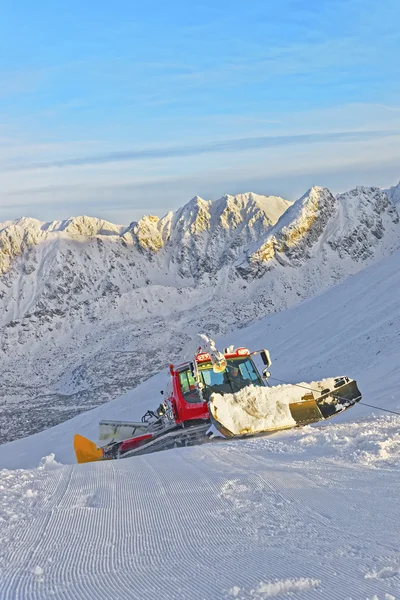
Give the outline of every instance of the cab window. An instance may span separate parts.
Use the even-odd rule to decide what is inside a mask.
[[[243,378],[249,380],[252,384],[259,385],[263,383],[260,382],[260,378],[257,372],[251,359],[246,359],[242,361],[236,361],[236,365],[237,365],[240,371]],[[233,361],[232,362],[234,365]]]
[[[202,401],[199,394],[194,377],[189,369],[179,372],[179,378],[181,390],[183,395],[186,402],[193,403],[198,403]]]

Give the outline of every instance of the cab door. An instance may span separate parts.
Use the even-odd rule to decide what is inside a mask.
[[[194,378],[189,368],[185,368],[176,374],[177,394],[177,409],[180,421],[184,422],[189,420],[200,419],[207,419],[209,416],[207,403],[202,400]]]

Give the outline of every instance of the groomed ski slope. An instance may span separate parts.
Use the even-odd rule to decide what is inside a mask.
[[[146,407],[158,405],[165,376],[159,375],[124,397],[45,432],[0,447],[0,600],[89,599],[205,599],[326,598],[334,600],[400,600],[400,418],[359,405],[325,424],[254,439],[219,442],[102,464],[74,465],[71,447],[73,432],[96,438],[98,418],[137,418]],[[400,349],[400,252],[324,294],[287,311],[272,316],[220,342],[269,348],[273,359],[272,376],[289,382],[309,381],[345,373],[357,378],[365,402],[400,412],[399,373]],[[55,452],[55,460],[49,456],[38,469],[40,458]]]
[[[370,468],[348,460],[317,459],[297,437],[292,440],[260,440],[221,443],[103,464],[64,467],[30,476],[23,472],[10,474],[15,489],[20,484],[19,506],[7,508],[19,519],[2,527],[0,596],[2,600],[19,599],[78,599],[109,600],[249,598],[290,597],[289,591],[299,598],[354,599],[399,597],[400,575],[399,471],[393,468]]]

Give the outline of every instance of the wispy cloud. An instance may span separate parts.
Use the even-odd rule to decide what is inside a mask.
[[[86,214],[107,219],[115,223],[127,224],[140,218],[145,214],[155,214],[161,217],[169,210],[174,210],[186,202],[196,193],[206,198],[216,199],[225,193],[233,194],[251,190],[257,193],[280,195],[291,200],[298,198],[312,185],[320,185],[328,187],[333,193],[342,192],[361,184],[388,187],[396,183],[400,176],[397,157],[391,161],[385,156],[380,160],[373,161],[371,156],[367,161],[352,151],[352,158],[344,156],[342,160],[317,161],[317,157],[307,165],[300,167],[291,163],[282,164],[280,168],[267,169],[259,165],[253,165],[253,169],[247,168],[209,171],[174,177],[159,177],[145,181],[134,181],[121,185],[118,181],[104,185],[88,185],[84,187],[73,185],[57,185],[27,189],[14,193],[4,194],[0,207],[0,221],[15,218],[22,215],[31,216],[44,220],[60,219],[79,214]]]
[[[116,152],[40,162],[22,163],[3,167],[3,172],[15,171],[34,170],[103,164],[166,158],[190,156],[215,153],[232,153],[252,150],[303,144],[346,142],[359,142],[400,135],[400,131],[384,130],[373,131],[349,131],[276,136],[265,136],[226,140],[200,144],[164,147]]]
[[[66,61],[62,63],[46,64],[39,68],[34,68],[22,70],[0,70],[0,98],[10,96],[29,93],[35,91],[40,88],[45,81],[56,74],[59,74],[69,69],[74,69],[84,66],[84,61],[80,60],[74,61]]]
[[[13,73],[0,73],[0,98],[13,95],[29,93],[37,89],[43,81],[44,76],[42,72],[32,70],[32,71]]]

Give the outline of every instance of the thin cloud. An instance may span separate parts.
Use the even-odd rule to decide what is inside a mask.
[[[348,142],[359,142],[400,135],[400,130],[390,131],[385,130],[381,131],[349,131],[326,133],[316,133],[280,136],[268,136],[245,138],[221,141],[204,144],[175,146],[140,150],[124,151],[95,155],[48,161],[16,164],[3,168],[3,172],[60,168],[125,162],[130,161],[140,161],[148,159],[158,159],[210,154],[215,153],[231,153],[301,144]]]

